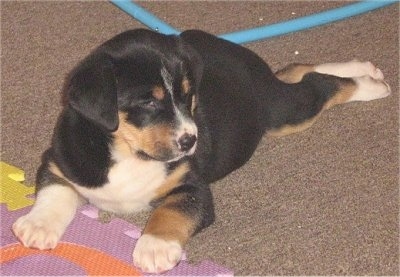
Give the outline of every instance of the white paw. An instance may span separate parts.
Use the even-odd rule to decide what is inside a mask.
[[[315,67],[315,71],[320,73],[334,75],[340,77],[351,78],[355,77],[359,77],[367,75],[377,80],[383,80],[384,76],[381,70],[377,68],[369,61],[365,62],[361,62],[357,60],[351,60],[353,61],[342,63],[330,63],[318,65]]]
[[[357,87],[353,94],[347,102],[356,101],[369,101],[386,97],[390,95],[391,91],[390,86],[384,81],[375,79],[369,76],[364,76],[355,78],[354,79],[357,85]]]
[[[58,242],[64,231],[64,228],[60,228],[56,218],[42,217],[38,216],[31,213],[21,217],[14,223],[12,227],[13,231],[16,236],[22,243],[26,247],[32,248],[36,248],[42,250],[51,249],[55,248]]]
[[[368,75],[374,79],[379,80],[383,80],[384,78],[384,76],[381,70],[373,65],[371,62],[367,61],[367,62],[360,63],[360,67],[361,67],[360,73],[365,73],[358,76],[361,76]],[[357,77],[356,75],[355,77]]]
[[[183,251],[181,245],[176,241],[167,241],[163,239],[158,238],[154,236],[145,234],[141,236],[137,242],[136,246],[134,250],[133,255],[134,265],[139,268],[144,272],[149,273],[161,273],[167,271],[171,269],[177,265],[181,259]]]

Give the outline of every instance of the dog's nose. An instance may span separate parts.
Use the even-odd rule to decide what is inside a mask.
[[[187,151],[191,149],[194,145],[197,139],[198,138],[194,135],[191,135],[187,133],[183,134],[178,140],[178,144],[181,151]]]

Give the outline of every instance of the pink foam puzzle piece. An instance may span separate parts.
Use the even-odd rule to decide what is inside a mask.
[[[197,265],[193,265],[189,263],[186,250],[182,256],[181,261],[178,266],[171,270],[160,275],[161,276],[223,276],[225,277],[234,276],[233,271],[224,267],[207,260],[203,261]],[[112,219],[109,223],[101,223],[98,221],[99,215],[98,217],[99,210],[91,205],[86,205],[81,209],[80,213],[85,216],[98,222],[96,223],[104,226],[108,226],[114,230],[113,234],[114,233],[123,233],[126,237],[122,240],[124,240],[128,237],[133,240],[133,244],[130,245],[132,251],[134,246],[141,235],[142,231],[140,228],[133,224],[121,219],[117,218]],[[125,262],[131,262],[131,255],[125,255]],[[122,252],[118,251],[119,255]],[[144,276],[148,276],[145,273]],[[126,246],[124,243],[121,244]]]
[[[76,216],[67,229],[62,239],[62,243],[70,243],[81,246],[110,255],[120,261],[133,266],[132,261],[132,251],[141,234],[141,229],[133,224],[118,218],[113,219],[108,223],[101,223],[99,220],[98,209],[90,205],[86,205],[80,208]],[[25,186],[22,182],[24,181],[24,172],[17,168],[1,162],[1,203],[0,207],[2,223],[1,228],[1,239],[0,250],[11,245],[18,246],[18,242],[11,231],[11,227],[17,218],[29,211],[29,206],[33,204],[34,200],[26,197],[34,192],[34,188]],[[39,275],[45,272],[45,275],[57,275],[61,271],[70,275],[85,275],[81,268],[75,264],[71,264],[68,260],[62,259],[55,259],[47,255],[43,252],[38,251],[36,255],[29,256],[4,263],[0,260],[0,267],[9,275],[27,275],[31,276],[35,269]],[[188,262],[185,252],[179,265],[170,271],[161,275],[166,276],[234,276],[233,271],[208,261],[204,261],[197,265],[193,265]],[[148,274],[141,273],[145,276],[153,276]],[[41,270],[46,267],[46,271]],[[67,267],[68,271],[64,272]]]
[[[1,185],[0,203],[6,204],[8,210],[12,211],[24,208],[30,206],[34,203],[34,199],[26,197],[33,194],[35,190],[34,186],[27,186],[23,184],[23,180],[25,182],[24,171],[16,167],[10,165],[4,162],[0,162],[0,187]]]

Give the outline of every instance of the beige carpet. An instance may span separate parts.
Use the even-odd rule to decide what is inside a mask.
[[[382,69],[393,91],[392,96],[386,99],[337,107],[325,113],[313,128],[302,133],[280,139],[263,139],[255,155],[247,165],[213,186],[217,217],[216,223],[195,237],[187,247],[189,259],[194,262],[209,259],[234,270],[237,275],[399,275],[399,179],[399,112],[399,4],[336,23],[247,45],[276,69],[293,62],[318,63],[356,59],[370,60]],[[68,71],[94,47],[119,32],[143,26],[108,2],[71,2],[63,1],[39,2],[1,1],[1,160],[24,169],[30,182],[34,181],[35,171],[39,164],[41,154],[49,144],[53,125],[60,110],[59,92]],[[219,34],[276,22],[347,4],[343,2],[318,1],[306,2],[289,1],[285,2],[171,2],[139,2],[145,7],[178,29],[196,28]],[[138,225],[143,223],[139,216]]]

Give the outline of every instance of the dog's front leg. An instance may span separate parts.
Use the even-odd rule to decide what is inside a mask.
[[[214,219],[214,214],[211,196],[209,188],[200,189],[196,187],[188,186],[179,187],[179,191],[169,195],[163,201],[153,212],[142,234],[137,243],[133,253],[133,258],[135,266],[139,267],[142,271],[150,273],[160,273],[171,269],[178,264],[182,256],[184,246],[192,235],[201,229],[211,224]]]
[[[32,209],[28,214],[21,217],[13,224],[13,232],[23,244],[25,247],[36,248],[42,250],[55,248],[59,240],[63,234],[66,228],[72,220],[75,214],[77,209],[82,202],[82,200],[75,190],[66,185],[54,184],[44,187],[38,191],[36,201]]]

